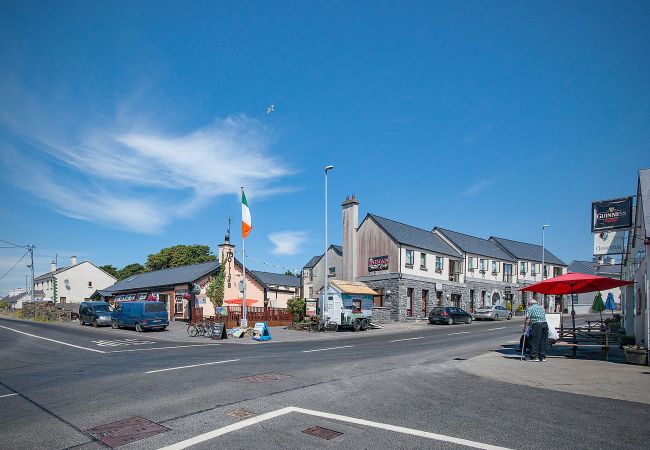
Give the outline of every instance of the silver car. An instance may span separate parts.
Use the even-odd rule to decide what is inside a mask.
[[[512,313],[504,307],[500,305],[487,305],[483,306],[480,306],[473,315],[474,319],[481,320],[487,319],[490,320],[495,320],[504,319],[510,320],[512,317]]]

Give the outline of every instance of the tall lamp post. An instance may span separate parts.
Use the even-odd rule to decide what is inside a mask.
[[[324,257],[325,261],[324,276],[324,288],[323,303],[324,304],[320,305],[321,317],[323,317],[324,307],[328,299],[329,287],[329,283],[328,279],[329,273],[327,251],[328,253],[328,171],[335,167],[332,165],[328,165],[324,167],[325,177],[325,242]]]
[[[541,278],[543,282],[545,278],[545,238],[544,233],[545,235],[545,229],[551,225],[546,224],[542,226],[542,263],[541,272],[542,270]],[[546,295],[545,293],[543,298],[544,304],[544,308],[547,309],[546,304]]]

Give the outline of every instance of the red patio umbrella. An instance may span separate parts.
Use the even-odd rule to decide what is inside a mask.
[[[575,315],[573,294],[586,293],[610,289],[626,285],[633,284],[633,282],[614,279],[606,277],[580,273],[568,273],[563,275],[551,278],[520,289],[520,291],[529,292],[535,292],[547,295],[571,295],[571,307],[573,335],[573,343],[576,344],[575,325]],[[574,357],[576,352],[576,348],[574,345],[573,350]]]
[[[240,298],[236,298],[238,299],[230,299],[223,301],[226,303],[236,305],[242,305],[244,299]],[[247,299],[246,302],[246,306],[248,307],[252,305],[253,303],[257,303],[259,301],[251,299]]]

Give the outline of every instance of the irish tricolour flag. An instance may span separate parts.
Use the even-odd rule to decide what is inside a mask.
[[[246,196],[242,187],[242,238],[246,238],[250,232],[252,228],[252,224],[250,211],[248,206]]]

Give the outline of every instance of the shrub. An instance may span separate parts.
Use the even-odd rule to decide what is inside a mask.
[[[10,307],[9,306],[8,302],[4,301],[0,301],[0,310],[6,310]]]
[[[296,322],[302,321],[302,320],[305,315],[305,309],[306,303],[305,299],[301,298],[292,298],[287,301],[287,308],[293,316],[293,321]]]

